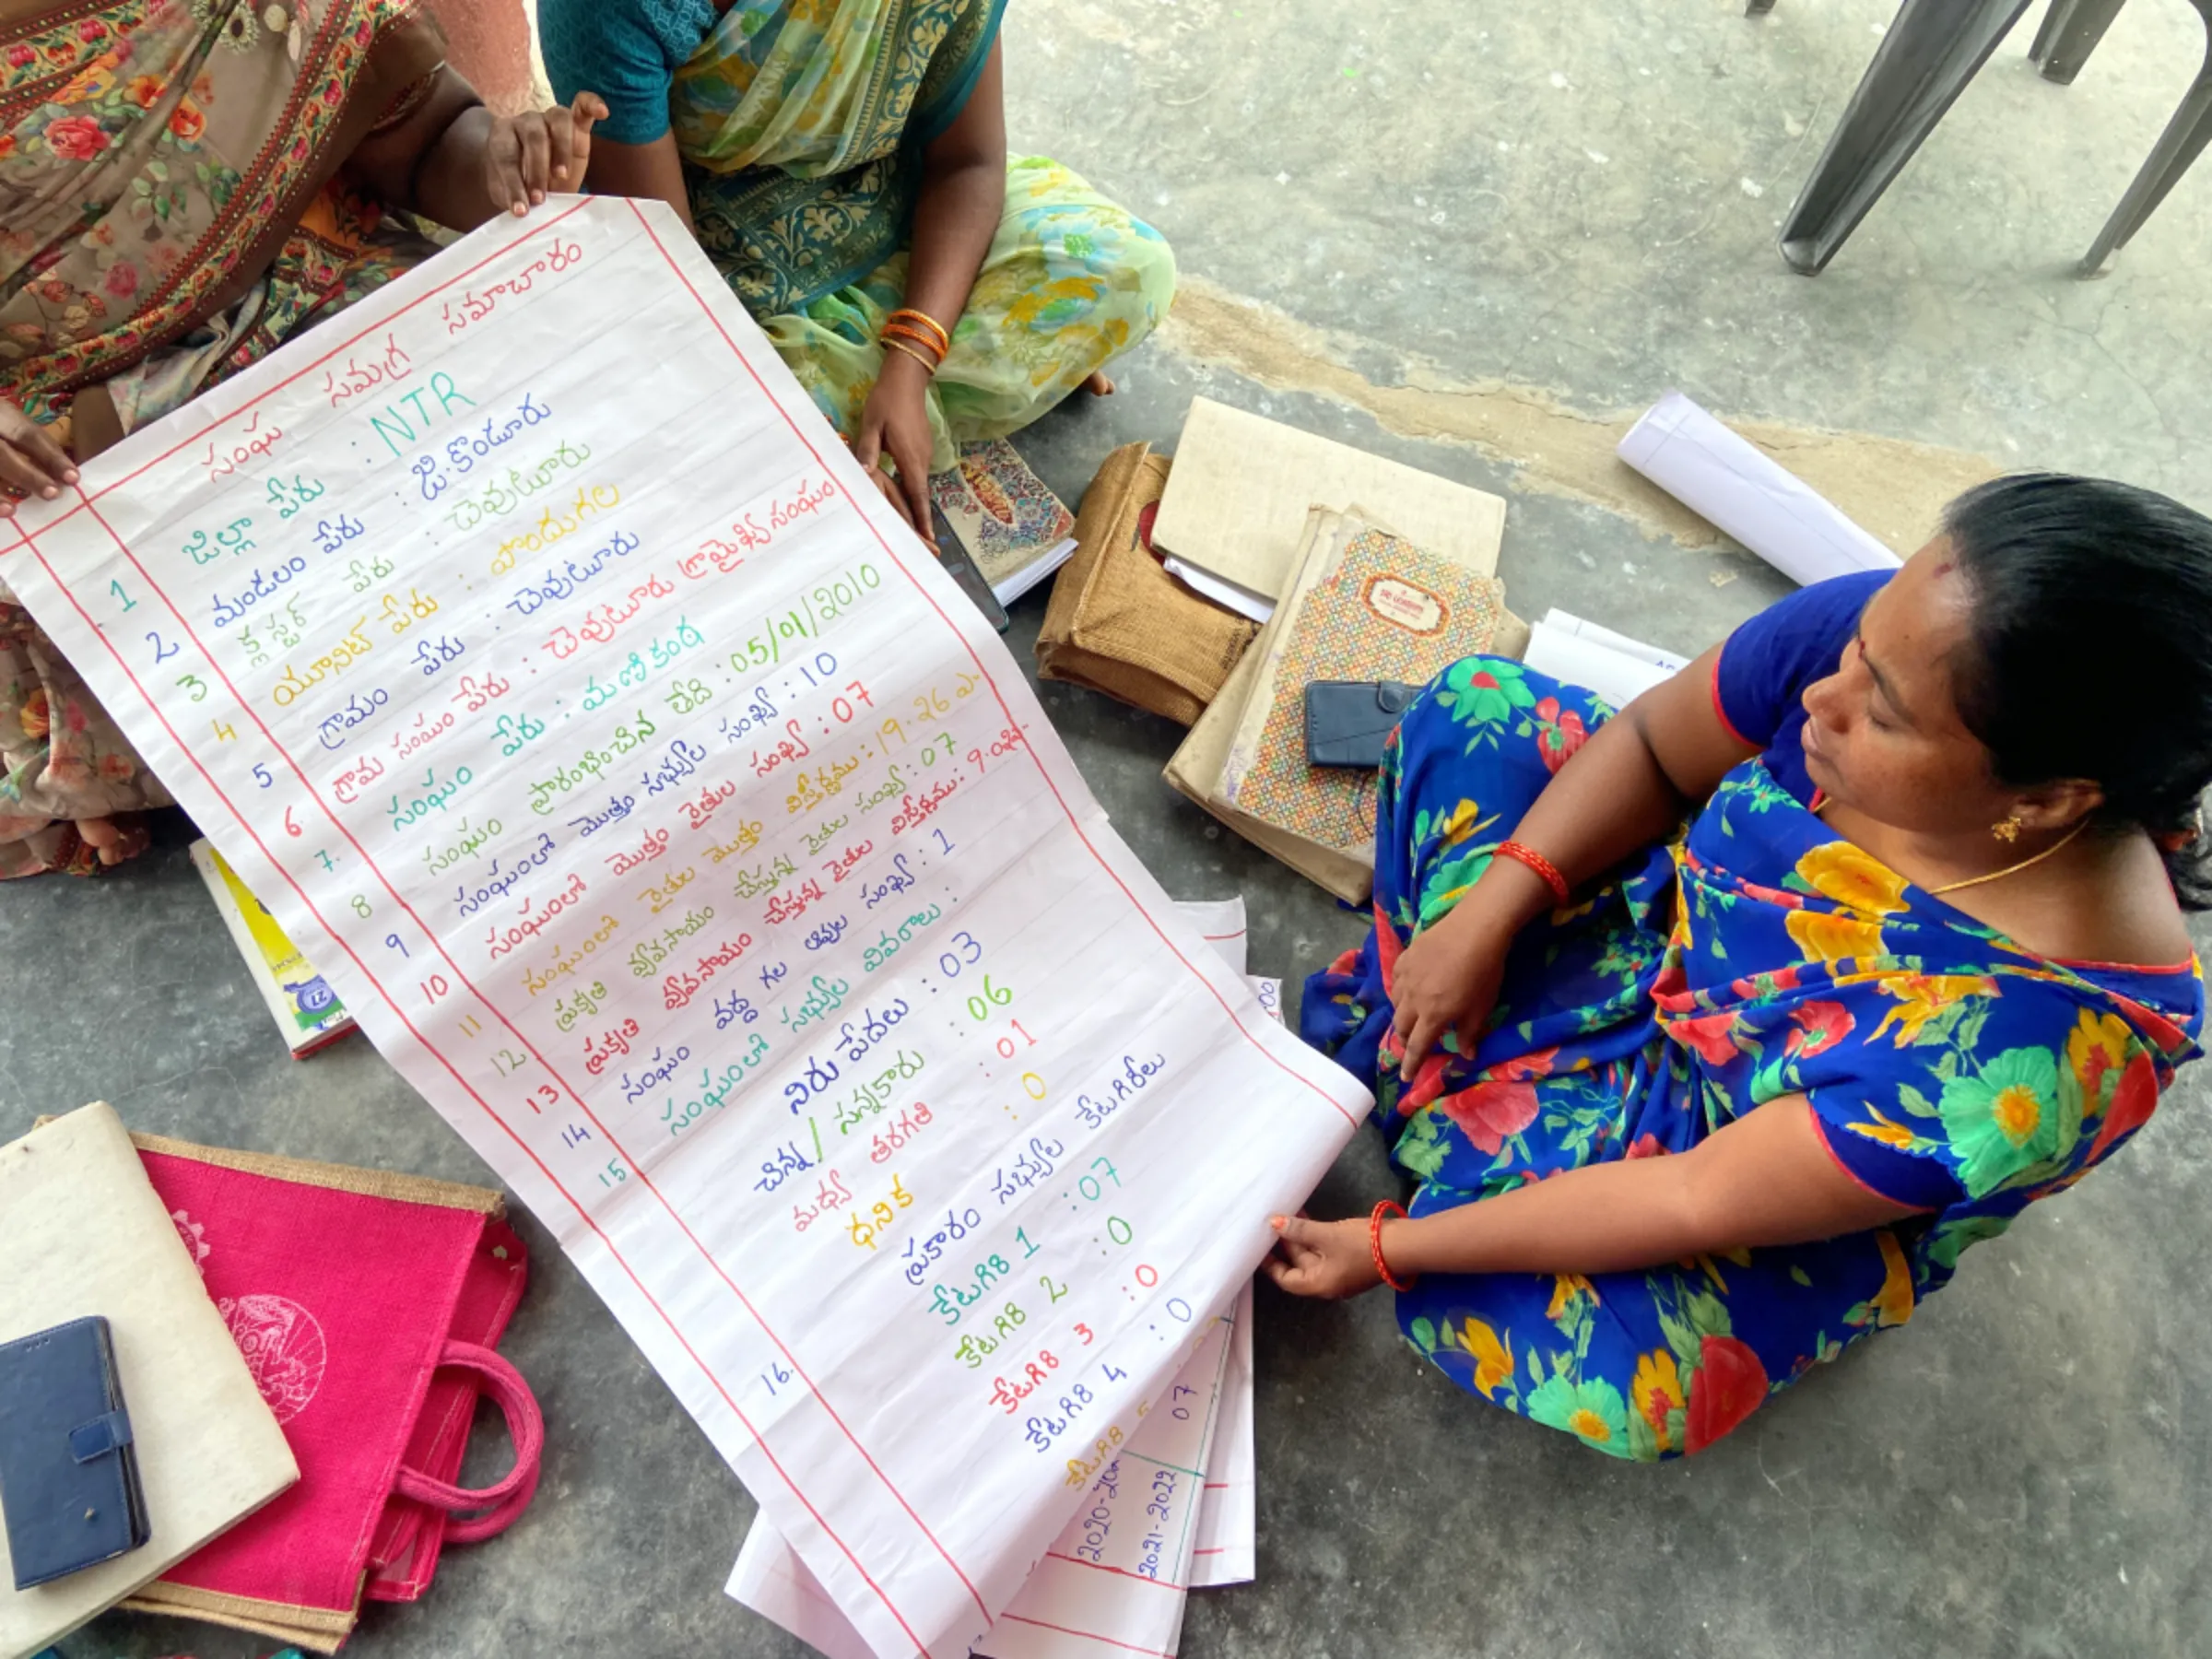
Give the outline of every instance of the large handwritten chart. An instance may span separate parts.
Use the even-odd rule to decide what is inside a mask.
[[[326,975],[377,1045],[547,1223],[759,1500],[764,1515],[876,1653],[955,1655],[989,1627],[1266,1248],[1265,1215],[1302,1202],[1367,1105],[1354,1081],[1280,1031],[1112,833],[1010,657],[872,487],[666,209],[564,197],[522,221],[501,220],[99,460],[67,499],[27,507],[0,571],[210,838]]]

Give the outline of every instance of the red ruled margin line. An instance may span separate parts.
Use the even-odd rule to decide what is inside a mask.
[[[736,1417],[778,1475],[882,1603],[918,1650],[925,1653],[929,1644],[918,1635],[889,1596],[808,1498],[712,1367],[708,1364],[586,1208],[496,1109],[471,1085],[442,1050],[429,1041],[403,1008],[377,972],[370,968],[322,912],[274,853],[180,734],[100,625],[94,622],[72,589],[57,574],[34,538],[17,524],[18,546],[29,549],[87,626],[100,638],[119,668],[159,721],[175,747],[189,759],[209,788],[321,926],[332,936],[417,1041],[444,1067],[465,1094],[500,1128],[588,1227]],[[231,681],[159,582],[116,533],[81,487],[76,490],[79,504],[46,528],[50,530],[81,510],[88,513],[159,599],[231,696],[244,717],[258,730],[339,835],[352,847],[388,895],[415,924],[467,991],[562,1088],[594,1127],[625,1159],[640,1180],[713,1272],[738,1299],[742,1306],[799,1374],[862,1459],[910,1516],[966,1587],[986,1618],[990,1614],[971,1583],[882,1470],[825,1399],[775,1330],[762,1320],[748,1298],[722,1267],[635,1159],[596,1116],[576,1088],[536,1049],[506,1015],[489,1001],[452,958],[435,933],[431,931],[316,790],[297,761],[276,739]],[[295,382],[368,335],[391,326],[397,319],[526,240],[559,223],[558,218],[507,243],[446,284],[441,284],[337,347],[215,422],[101,491],[102,496],[190,446],[216,426],[226,424],[263,399]],[[564,218],[578,209],[571,207],[559,216]]]
[[[1247,1028],[1203,972],[1177,949],[1087,834],[1041,760],[1037,759],[1025,740],[1023,746],[1077,837],[1178,962],[1190,971],[1245,1038],[1270,1064],[1320,1099],[1356,1128],[1361,1121],[1311,1079],[1303,1077],[1271,1053],[1260,1037]],[[786,421],[794,434],[830,477],[836,478],[812,440],[787,413],[653,229],[636,204],[629,205],[644,231],[758,387]],[[885,554],[953,635],[981,677],[989,685],[1008,725],[1019,729],[1002,689],[959,628],[947,614],[874,523],[840,482],[837,486]]]
[[[512,1020],[486,998],[315,789],[299,764],[277,742],[159,583],[94,506],[97,497],[77,488],[78,502],[45,528],[51,531],[81,511],[88,512],[169,611],[252,724],[285,761],[303,790],[363,861],[393,900],[412,919],[467,991],[552,1076],[601,1135],[630,1164],[638,1179],[793,1368],[875,1476],[946,1561],[987,1618],[990,1611],[968,1577],[830,1405],[775,1329],[764,1318],[641,1166],[590,1109],[579,1092],[513,1024]],[[18,547],[28,547],[86,624],[99,635],[118,666],[182,752],[315,920],[332,936],[424,1049],[434,1055],[465,1091],[573,1208],[697,1365],[809,1514],[841,1550],[920,1650],[927,1648],[857,1558],[806,1496],[719,1378],[589,1213],[513,1128],[461,1074],[447,1055],[422,1034],[375,972],[331,925],[183,740],[101,629],[61,580],[31,535],[17,525]],[[310,374],[380,329],[389,329],[398,319],[510,253],[524,241],[552,229],[584,206],[582,202],[505,243],[471,266],[357,333],[253,398],[197,429],[159,454],[100,489],[100,498],[159,465],[258,403]],[[1312,1081],[1299,1076],[1266,1049],[1205,978],[1205,975],[1175,948],[1090,840],[1041,760],[1030,758],[1078,839],[1178,961],[1196,977],[1240,1030],[1278,1069],[1324,1100],[1356,1126],[1358,1119]],[[641,228],[756,384],[818,465],[832,477],[813,441],[767,388],[755,368],[633,203]],[[952,619],[922,585],[907,564],[840,482],[843,494],[887,557],[959,641],[979,674],[990,687],[1009,725],[1018,725],[1004,692]]]

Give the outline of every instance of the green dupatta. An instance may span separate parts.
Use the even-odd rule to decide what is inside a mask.
[[[739,298],[758,318],[793,312],[872,272],[898,251],[906,235],[918,186],[920,151],[958,119],[995,41],[1005,0],[738,0],[675,77],[670,99],[672,130],[686,164],[698,237]]]

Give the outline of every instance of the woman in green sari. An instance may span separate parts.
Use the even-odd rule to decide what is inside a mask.
[[[597,192],[663,199],[679,213],[810,394],[925,540],[931,536],[925,475],[955,465],[959,445],[1016,431],[1087,382],[1104,391],[1103,364],[1142,339],[1167,312],[1175,284],[1172,256],[1158,234],[1050,159],[1006,158],[998,29],[1005,0],[539,0],[539,30],[549,76],[562,99],[597,92],[611,111],[594,131],[587,185]]]

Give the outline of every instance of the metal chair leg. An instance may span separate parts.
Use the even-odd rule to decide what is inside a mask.
[[[2030,0],[1905,0],[1783,226],[1779,241],[1785,262],[1804,275],[1819,273],[2025,10]]]
[[[2092,276],[2139,229],[2212,138],[2212,0],[2191,0],[2204,17],[2208,35],[2206,65],[2123,199],[2081,263],[2078,274]]]
[[[2120,10],[2123,0],[2053,0],[2030,52],[2030,60],[2040,65],[2043,77],[2057,84],[2071,85]]]

